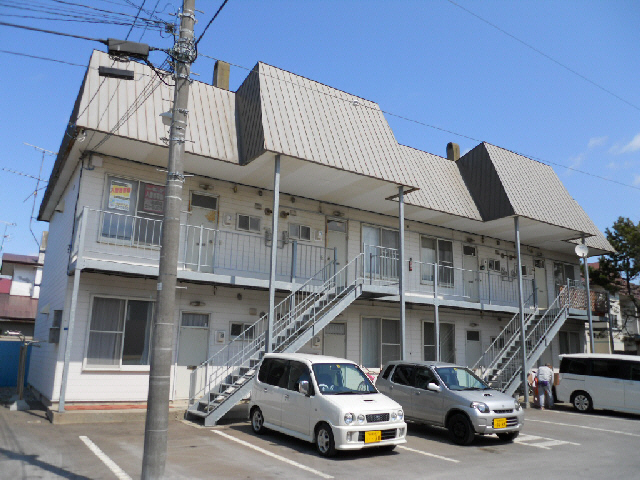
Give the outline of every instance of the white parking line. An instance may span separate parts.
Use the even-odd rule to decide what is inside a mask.
[[[554,439],[532,435],[520,434],[519,437],[514,440],[514,443],[544,449],[549,449],[553,446],[563,445],[567,444],[569,445],[580,446],[580,444],[572,442]]]
[[[454,459],[431,453],[419,450],[404,446],[400,445],[398,448],[416,453],[427,456],[432,457],[451,462],[456,463],[460,463],[459,461]]]
[[[328,479],[333,479],[334,477],[319,471],[286,458],[268,451],[262,448],[256,446],[250,443],[234,437],[223,432],[219,430],[211,430],[215,433],[228,439],[243,445],[259,452],[288,464],[309,472],[317,475],[323,478]]]
[[[114,473],[119,480],[132,480],[130,476],[129,476],[114,462],[98,447],[86,436],[78,436],[92,452]]]
[[[541,423],[550,424],[558,426],[562,426],[578,428],[596,431],[611,433],[628,436],[635,437],[640,437],[640,434],[637,434],[626,432],[614,430],[586,426],[571,424],[560,423],[552,421],[537,420],[527,419],[526,422],[534,422]]]

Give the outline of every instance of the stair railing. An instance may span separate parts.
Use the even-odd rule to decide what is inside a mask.
[[[296,321],[308,311],[323,297],[332,292],[340,292],[344,285],[349,285],[349,272],[353,273],[353,281],[350,286],[355,286],[363,281],[360,270],[364,254],[360,253],[339,271],[334,273],[335,263],[329,263],[277,305],[274,310],[274,320],[272,340],[272,351],[279,351],[292,335],[315,325],[320,312],[313,312],[311,319],[297,326]],[[243,330],[241,334],[234,338],[223,348],[192,370],[189,403],[193,404],[195,400],[223,383],[228,377],[237,373],[241,367],[247,367],[250,359],[259,360],[261,352],[265,350],[266,331],[268,327],[268,314],[264,314],[258,321]],[[202,369],[205,369],[204,381],[198,386],[198,379],[202,377]]]
[[[482,376],[487,371],[495,366],[494,363],[500,359],[512,345],[514,337],[518,335],[520,331],[520,323],[519,312],[516,312],[504,328],[474,365],[473,364],[472,370],[480,369]],[[524,303],[524,308],[530,308],[534,306],[534,294],[533,292]],[[531,313],[529,313],[525,319],[525,328],[538,312],[537,308]],[[484,367],[481,363],[485,363]]]
[[[527,365],[533,362],[533,354],[549,330],[566,311],[569,303],[569,289],[562,289],[557,297],[544,314],[529,331],[526,336],[527,353]],[[521,373],[522,369],[522,351],[521,346],[518,342],[518,348],[501,368],[496,378],[492,383],[497,386],[500,390],[505,391]]]

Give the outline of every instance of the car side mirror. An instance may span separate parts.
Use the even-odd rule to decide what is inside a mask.
[[[431,391],[439,392],[441,391],[441,387],[438,384],[434,383],[430,383],[427,385],[427,389]]]
[[[309,396],[309,381],[303,380],[298,383],[298,392],[306,396]]]

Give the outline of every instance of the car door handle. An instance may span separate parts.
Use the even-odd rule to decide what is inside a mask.
[[[289,395],[287,394],[285,394],[284,397],[285,400],[288,400],[289,399]]]
[[[268,392],[268,388],[264,387],[264,391],[265,393]]]
[[[394,387],[392,386],[394,385],[390,385],[389,388],[391,390],[393,390]]]
[[[419,396],[421,393],[422,392],[415,392],[415,395]]]

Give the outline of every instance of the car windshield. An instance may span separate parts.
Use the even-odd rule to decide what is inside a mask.
[[[436,371],[439,376],[448,389],[457,391],[466,390],[486,390],[491,388],[474,374],[466,368],[460,367],[436,367]]]
[[[356,365],[348,363],[318,363],[312,367],[320,393],[324,395],[340,395],[377,393],[376,389],[365,374]]]

